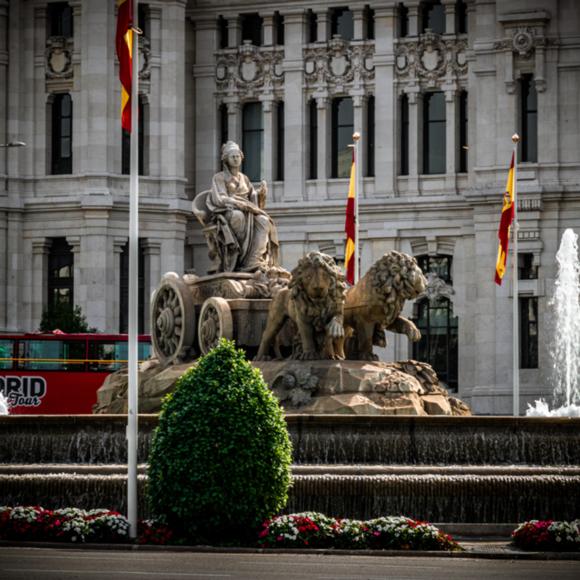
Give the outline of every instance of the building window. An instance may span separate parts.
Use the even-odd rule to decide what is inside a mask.
[[[445,19],[446,19],[444,7],[439,0],[428,0],[423,2],[421,11],[422,23],[421,31],[424,33],[428,30],[434,33],[441,34],[445,34]]]
[[[468,171],[468,96],[466,91],[461,91],[459,98],[459,158],[459,172],[464,173]]]
[[[48,20],[49,36],[54,37],[58,36],[68,38],[72,38],[73,34],[73,19],[71,6],[66,2],[48,3]]]
[[[245,14],[241,15],[241,19],[242,41],[250,41],[252,45],[261,46],[263,42],[263,20],[258,13],[252,13],[250,14]]]
[[[375,176],[375,99],[372,95],[368,97],[367,104],[366,133],[366,176],[371,177]]]
[[[520,328],[520,368],[538,368],[538,297],[520,297],[519,302]]]
[[[311,99],[308,106],[309,114],[309,179],[317,179],[318,143],[318,117],[317,104],[315,99]]]
[[[273,22],[274,34],[274,44],[280,46],[284,45],[284,41],[285,37],[284,35],[285,31],[284,20],[284,16],[277,11],[274,14]]]
[[[364,17],[365,29],[364,38],[367,40],[375,40],[375,23],[374,19],[375,17],[375,13],[373,9],[369,5],[365,5],[364,12]]]
[[[145,107],[142,97],[140,95],[138,106],[138,169],[139,175],[144,175],[144,161],[146,153],[145,148],[146,141],[145,136],[145,118],[146,114]],[[126,175],[130,174],[130,153],[131,133],[130,133],[122,129],[122,174]]]
[[[524,75],[520,82],[521,137],[520,148],[521,162],[537,162],[537,95],[534,82],[532,75]]]
[[[143,4],[139,1],[138,8],[138,22],[137,24],[140,29],[145,37],[150,37],[149,18],[149,8],[148,4]]]
[[[399,175],[409,175],[409,109],[408,96],[404,93],[400,98],[400,158]]]
[[[284,142],[285,136],[284,132],[285,126],[284,117],[285,111],[284,106],[284,102],[280,101],[277,105],[276,110],[276,148],[275,146],[276,154],[276,175],[275,179],[279,181],[284,181]]]
[[[354,118],[352,98],[337,98],[332,101],[332,172],[331,174],[333,178],[342,178],[349,177],[352,160],[352,150],[349,146],[352,142],[352,138],[354,127]]]
[[[409,25],[408,9],[403,3],[399,3],[397,9],[398,36],[401,38],[408,36],[408,23]]]
[[[242,146],[244,153],[244,157],[243,172],[253,181],[259,181],[261,178],[262,167],[263,137],[263,127],[262,104],[254,102],[252,103],[246,103],[243,108],[242,121]]]
[[[444,92],[432,92],[424,94],[423,127],[423,168],[425,174],[438,174],[445,173],[446,167],[446,106]]]
[[[309,43],[317,42],[318,36],[318,15],[310,9],[307,11],[308,33],[308,39]]]
[[[52,131],[51,174],[72,174],[72,100],[69,93],[55,94],[52,104]]]
[[[120,300],[119,305],[119,333],[128,333],[128,310],[129,288],[129,241],[123,247],[120,257],[120,292],[119,296]],[[138,331],[141,335],[144,331],[144,324],[145,286],[144,282],[145,254],[142,244],[142,240],[139,240],[138,259]]]
[[[352,11],[347,8],[334,8],[331,12],[331,30],[332,36],[338,35],[345,40],[352,40],[354,35],[354,28]]]
[[[71,246],[67,243],[66,238],[53,238],[48,258],[48,293],[47,306],[51,308],[60,304],[74,305],[74,256]]]
[[[217,20],[218,38],[218,45],[219,49],[224,49],[228,48],[228,25],[227,21],[224,17],[220,15]]]
[[[441,296],[431,300],[425,298],[416,305],[416,323],[422,335],[421,340],[413,345],[413,357],[418,360],[429,363],[435,370],[440,380],[449,390],[456,391],[458,382],[458,319],[453,313],[453,305],[448,298]],[[452,258],[448,256],[422,256],[417,258],[418,263],[424,273],[433,272],[448,284],[451,284],[451,268]]]
[[[538,266],[534,262],[534,253],[518,253],[518,279],[523,280],[538,279]]]
[[[219,127],[220,135],[219,150],[218,155],[221,165],[221,146],[228,141],[228,114],[227,105],[223,102],[219,107]]]
[[[465,0],[457,0],[456,5],[456,30],[458,34],[465,34],[468,32],[467,11],[467,6]]]

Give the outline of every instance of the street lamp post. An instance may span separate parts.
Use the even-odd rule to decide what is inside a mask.
[[[22,141],[9,141],[11,142],[4,143],[0,143],[0,147],[5,148],[25,147],[26,143]]]

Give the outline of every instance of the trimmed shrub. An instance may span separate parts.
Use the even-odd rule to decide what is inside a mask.
[[[290,483],[291,445],[281,407],[265,383],[260,372],[252,367],[241,350],[237,350],[233,342],[222,340],[217,347],[200,360],[179,379],[174,390],[164,402],[152,443],[149,465],[148,495],[152,512],[163,520],[178,534],[191,539],[223,542],[250,539],[263,521],[280,511],[286,505]]]

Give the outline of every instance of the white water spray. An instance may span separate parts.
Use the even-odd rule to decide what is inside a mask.
[[[8,402],[3,393],[0,390],[0,415],[8,415],[9,413],[9,407]]]
[[[554,314],[554,341],[550,352],[552,359],[555,385],[553,403],[556,408],[552,412],[544,401],[536,401],[535,407],[528,406],[527,416],[580,416],[580,270],[580,263],[578,257],[578,236],[571,228],[564,231],[556,259],[558,268],[553,297],[549,304]]]

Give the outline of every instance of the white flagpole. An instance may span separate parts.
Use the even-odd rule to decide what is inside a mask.
[[[130,167],[129,239],[129,255],[128,338],[128,413],[127,436],[128,461],[127,514],[130,526],[130,538],[137,538],[137,454],[138,432],[138,275],[138,254],[139,234],[138,215],[139,193],[138,164],[138,73],[139,69],[138,60],[138,33],[136,25],[138,10],[138,0],[129,0],[133,2],[132,67],[131,112]]]
[[[355,285],[359,281],[360,275],[360,261],[359,250],[360,246],[359,235],[359,196],[362,190],[360,178],[362,174],[360,164],[360,157],[359,153],[360,147],[360,133],[356,132],[353,135],[355,158],[355,199],[354,204],[355,226],[354,266],[354,281]]]
[[[519,394],[520,390],[519,361],[519,293],[518,270],[518,223],[517,219],[518,215],[517,210],[517,151],[518,143],[520,139],[519,135],[516,133],[511,137],[514,144],[513,151],[514,162],[513,177],[513,195],[514,213],[512,230],[513,246],[513,262],[512,266],[513,278],[513,378],[513,414],[515,417],[519,416]]]

